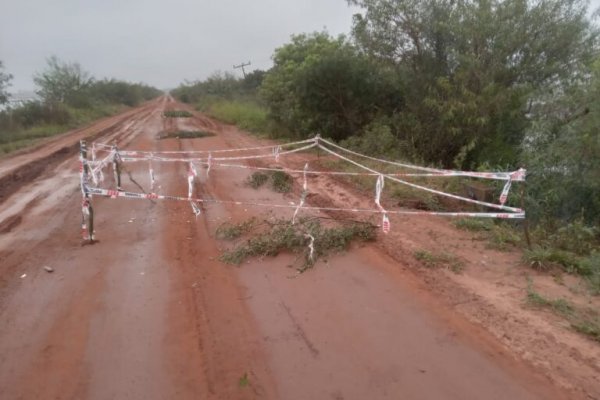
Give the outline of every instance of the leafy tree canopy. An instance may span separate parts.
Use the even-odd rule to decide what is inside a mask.
[[[397,118],[400,138],[410,143],[425,160],[450,166],[471,167],[481,163],[516,164],[519,155],[512,150],[522,141],[529,122],[527,118],[528,106],[540,89],[586,73],[586,67],[597,51],[597,31],[587,17],[587,2],[582,0],[371,0],[349,0],[350,4],[361,6],[365,12],[355,15],[353,34],[362,51],[393,66],[401,80],[406,82],[408,110]]]
[[[4,72],[4,67],[2,61],[0,61],[0,104],[5,104],[8,100],[8,94],[7,90],[10,85],[10,81],[12,80],[12,75]]]

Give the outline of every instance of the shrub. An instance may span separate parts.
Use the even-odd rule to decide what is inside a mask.
[[[288,174],[282,171],[274,171],[271,175],[271,186],[274,191],[280,193],[288,193],[291,189],[293,181],[292,177]]]
[[[262,186],[268,181],[269,177],[267,174],[259,171],[255,171],[257,172],[254,172],[249,176],[247,180],[247,184],[251,187],[255,189],[257,189]]]

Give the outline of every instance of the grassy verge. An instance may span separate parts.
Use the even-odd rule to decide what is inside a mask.
[[[270,131],[270,127],[267,116],[267,109],[250,100],[243,101],[241,100],[226,100],[220,99],[211,101],[207,100],[197,106],[198,110],[202,111],[215,118],[226,123],[234,124],[243,129],[259,135],[267,135]]]
[[[528,286],[526,300],[529,305],[539,308],[547,309],[565,318],[570,323],[570,327],[574,330],[589,337],[594,340],[600,342],[600,313],[596,310],[579,308],[572,304],[567,300],[562,298],[554,299],[550,299],[545,297],[533,289],[531,281],[529,281]]]
[[[414,252],[415,258],[421,262],[425,267],[432,268],[438,268],[443,267],[448,269],[453,272],[457,273],[461,272],[464,268],[464,263],[455,256],[451,254],[443,252],[441,253],[432,253],[428,251],[424,250],[419,250]]]
[[[0,155],[4,155],[33,145],[41,139],[57,135],[107,116],[113,115],[123,110],[126,107],[113,105],[101,105],[91,109],[82,109],[68,108],[69,118],[69,122],[65,124],[42,124],[25,129],[21,129],[0,132]]]
[[[498,250],[507,251],[512,250],[523,244],[524,240],[522,232],[511,223],[503,221],[495,221],[490,219],[460,218],[452,221],[452,224],[459,229],[464,230],[478,234],[477,239],[483,240],[487,241],[487,248]]]

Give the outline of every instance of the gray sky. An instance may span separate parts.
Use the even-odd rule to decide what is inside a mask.
[[[77,61],[96,78],[111,77],[132,81],[142,81],[160,88],[173,88],[186,79],[203,79],[215,70],[230,71],[233,64],[250,60],[253,68],[267,69],[271,64],[270,58],[275,48],[289,41],[291,34],[327,29],[332,34],[349,33],[352,15],[356,10],[348,7],[345,0],[70,0],[0,0],[0,59],[4,62],[5,70],[14,75],[11,91],[33,89],[32,74],[45,68],[47,57],[54,54],[64,61]]]
[[[252,60],[251,69],[271,67],[270,58],[275,48],[289,41],[290,34],[327,29],[331,34],[349,33],[352,15],[359,10],[349,8],[345,0],[70,0],[0,0],[0,58],[4,63],[6,71],[14,75],[12,91],[33,89],[32,76],[34,72],[44,70],[47,56],[55,55],[64,61],[77,61],[96,78],[112,77],[125,80],[146,82],[159,88],[173,88],[186,79],[203,79],[216,70],[231,71],[232,64]],[[591,8],[600,7],[600,0],[591,0]]]

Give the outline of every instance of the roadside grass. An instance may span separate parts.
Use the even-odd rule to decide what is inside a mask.
[[[438,253],[434,253],[424,250],[418,250],[413,253],[415,258],[421,262],[421,264],[428,268],[438,268],[443,267],[450,270],[455,273],[459,273],[463,271],[465,266],[463,262],[455,256],[451,254],[444,252]]]
[[[572,329],[600,343],[600,314],[597,310],[589,309],[585,309],[577,307],[564,298],[550,299],[535,291],[531,279],[528,282],[526,300],[528,304],[534,307],[542,309],[547,309],[565,318],[569,323]]]
[[[581,276],[586,283],[591,294],[596,295],[600,295],[600,251],[593,251],[587,255],[582,256],[568,251],[555,248],[543,247],[538,246],[531,250],[524,250],[523,260],[534,269],[547,271],[557,268],[567,273]]]
[[[157,137],[159,140],[172,138],[183,139],[194,139],[215,136],[215,134],[210,132],[204,131],[197,131],[179,130],[181,131],[167,132],[161,132]]]
[[[452,220],[452,224],[457,228],[463,230],[474,232],[490,232],[493,228],[493,222],[487,219],[463,218]]]
[[[5,154],[24,148],[36,142],[37,140],[55,135],[63,132],[69,129],[68,126],[60,125],[42,125],[11,133],[0,134],[0,153]]]
[[[25,129],[19,129],[7,131],[0,131],[0,155],[7,154],[33,145],[41,139],[57,135],[84,125],[101,118],[115,114],[125,109],[127,107],[114,105],[99,105],[91,109],[79,109],[68,107],[66,108],[69,116],[69,122],[64,124],[41,124]]]
[[[283,171],[267,171],[269,172],[256,171],[249,176],[246,180],[247,185],[255,189],[260,188],[270,180],[271,182],[271,189],[278,193],[287,193],[291,191],[293,180],[291,176]]]
[[[301,262],[296,267],[300,273],[312,267],[319,258],[334,252],[346,250],[352,241],[372,241],[376,238],[375,226],[369,223],[352,222],[333,227],[324,227],[317,218],[302,218],[294,224],[287,220],[264,221],[260,226],[261,230],[253,231],[252,237],[248,238],[244,243],[224,252],[219,259],[228,264],[238,265],[252,257],[275,256],[284,252],[289,252],[299,254],[295,263]],[[310,257],[309,245],[311,241],[310,236],[314,237],[314,251],[313,258]]]
[[[268,135],[271,131],[271,126],[267,117],[267,109],[261,106],[255,102],[250,100],[239,100],[207,99],[203,102],[198,104],[196,108],[223,122],[236,125],[240,128],[259,135]]]
[[[188,118],[193,117],[191,113],[185,110],[169,110],[163,112],[163,116],[169,118]]]

